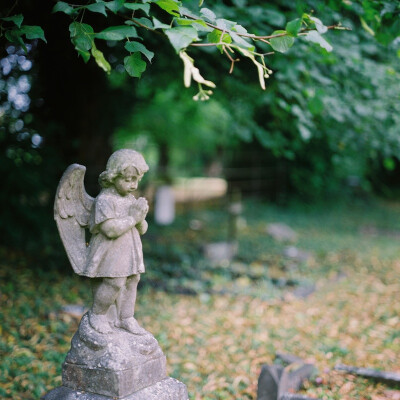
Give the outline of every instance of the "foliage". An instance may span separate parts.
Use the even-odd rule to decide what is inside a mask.
[[[399,302],[393,301],[399,291],[398,275],[400,271],[398,243],[399,222],[393,215],[400,212],[399,203],[340,204],[318,208],[299,206],[284,208],[251,202],[245,204],[244,215],[248,227],[242,227],[239,235],[240,255],[248,254],[242,276],[222,281],[217,273],[213,276],[214,284],[226,290],[225,294],[211,294],[203,287],[198,296],[182,296],[140,287],[136,317],[147,329],[154,333],[167,357],[169,374],[188,385],[190,399],[256,399],[257,377],[263,363],[272,363],[276,352],[292,353],[316,365],[319,371],[318,378],[307,383],[303,395],[330,399],[393,399],[399,389],[332,371],[337,362],[398,372],[399,334]],[[0,325],[0,371],[0,395],[4,398],[32,399],[61,384],[61,364],[70,345],[70,340],[78,325],[78,319],[61,310],[67,304],[90,305],[89,280],[56,271],[33,270],[32,261],[11,253],[2,253],[0,275],[2,285]],[[155,233],[152,225],[145,240],[163,239],[167,255],[155,265],[155,255],[146,251],[147,271],[141,282],[147,282],[163,264],[175,264],[175,268],[160,281],[166,285],[196,259],[188,261],[194,242],[214,240],[218,237],[223,220],[219,210],[205,209],[195,216],[204,222],[203,233],[189,229],[188,224],[193,215],[185,215],[176,225]],[[311,259],[297,265],[301,273],[317,284],[317,292],[305,299],[295,298],[291,289],[277,290],[272,284],[266,292],[258,289],[263,278],[253,281],[246,278],[256,262],[264,264],[263,275],[294,263],[281,254],[284,245],[275,242],[265,234],[265,224],[277,221],[288,223],[298,234],[297,246],[311,253]],[[166,259],[173,252],[186,256],[186,260]],[[211,269],[202,271],[203,264],[196,264],[197,273],[210,273]],[[185,279],[194,286],[193,277]],[[228,272],[233,265],[224,267]]]
[[[22,25],[24,18],[22,14],[13,15],[4,17],[0,17],[0,38],[4,35],[7,40],[11,43],[19,45],[27,52],[28,50],[23,38],[24,37],[29,40],[40,39],[46,42],[46,41],[43,29],[40,26]]]
[[[317,18],[310,14],[304,13],[294,20],[288,22],[285,29],[277,30],[268,35],[248,33],[247,29],[233,20],[218,17],[214,11],[203,6],[203,1],[197,6],[191,2],[183,3],[177,0],[144,0],[140,2],[131,2],[124,0],[103,1],[97,0],[84,5],[75,5],[58,0],[52,12],[60,12],[68,15],[73,21],[69,26],[71,42],[80,56],[87,62],[93,57],[98,66],[109,74],[113,68],[98,47],[98,41],[123,41],[128,55],[123,58],[125,71],[132,77],[140,77],[147,67],[146,60],[150,63],[155,53],[147,49],[147,43],[140,43],[142,30],[164,34],[183,62],[184,68],[184,85],[189,88],[192,80],[198,84],[199,92],[193,99],[198,100],[207,100],[212,91],[203,87],[215,88],[215,84],[203,78],[198,69],[194,64],[194,59],[187,54],[189,47],[215,47],[228,58],[231,64],[230,73],[241,56],[250,59],[256,68],[260,86],[265,90],[265,80],[272,72],[265,63],[265,56],[269,53],[261,52],[256,48],[259,43],[267,43],[271,50],[283,53],[287,52],[299,37],[303,37],[307,40],[319,44],[330,51],[331,47],[321,35],[329,29],[340,29],[339,24],[327,27]],[[43,30],[39,27],[21,26],[23,14],[2,17],[3,24],[12,21],[16,26],[11,29],[2,26],[6,39],[13,43],[24,45],[22,38],[23,34],[29,39],[39,38],[45,40]],[[106,19],[106,28],[100,30],[85,22],[91,13],[103,15]],[[118,17],[119,21],[118,25],[114,25],[112,17]],[[168,23],[161,22],[160,18]]]
[[[345,2],[345,7],[359,14],[361,23],[364,29],[381,43],[386,45],[394,41],[400,34],[400,4],[396,2],[384,0],[375,0],[371,1],[361,0]]]

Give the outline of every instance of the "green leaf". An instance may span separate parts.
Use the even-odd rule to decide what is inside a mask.
[[[153,57],[154,57],[154,53],[148,50],[143,44],[136,42],[126,42],[125,45],[125,49],[130,52],[134,53],[136,52],[140,52],[146,56],[149,61],[150,62],[151,62]]]
[[[169,25],[165,24],[161,22],[157,19],[154,16],[153,19],[154,29],[169,29],[172,27]]]
[[[255,50],[255,46],[251,43],[248,42],[240,36],[233,32],[230,32],[230,35],[235,43],[241,47],[242,47],[250,51],[254,51]]]
[[[90,52],[87,51],[77,50],[78,54],[82,57],[85,63],[87,63],[89,61],[90,57]]]
[[[86,52],[92,48],[94,36],[94,32],[92,27],[90,25],[76,22],[72,22],[69,27],[70,32],[71,40],[75,47],[79,51]]]
[[[308,108],[313,115],[317,115],[321,113],[324,109],[324,105],[322,101],[319,97],[315,96],[310,99],[308,103]]]
[[[265,21],[269,23],[270,25],[280,27],[284,25],[286,21],[286,18],[284,14],[278,11],[270,9],[266,9],[268,10],[263,10],[262,17]]]
[[[105,2],[106,7],[112,11],[112,12],[117,13],[124,5],[125,0],[112,0],[114,1]]]
[[[52,12],[54,13],[58,12],[62,12],[68,15],[71,15],[76,12],[76,10],[68,4],[62,1],[58,1],[53,8]]]
[[[234,31],[240,34],[247,34],[247,30],[242,26],[238,24],[236,25],[231,29]]]
[[[230,31],[236,24],[236,22],[224,19],[217,19],[216,22],[216,24],[218,27],[219,28],[226,31]]]
[[[25,44],[21,36],[22,33],[21,33],[19,29],[11,29],[13,30],[8,30],[5,32],[5,36],[8,41],[13,43],[21,45],[21,46],[27,54],[27,49]]]
[[[129,37],[138,37],[137,32],[135,27],[131,26],[121,25],[123,26],[113,26],[106,29],[96,34],[95,37],[99,39],[116,41],[121,40],[123,40]]]
[[[317,31],[309,31],[305,37],[304,35],[305,40],[307,40],[307,41],[319,44],[321,47],[325,49],[329,52],[331,52],[333,48],[332,47]]]
[[[125,3],[124,6],[126,8],[135,11],[140,9],[141,10],[147,15],[149,15],[150,8],[150,4],[129,3],[128,3]]]
[[[127,72],[130,76],[135,77],[141,77],[141,74],[145,71],[146,67],[146,63],[141,59],[141,56],[139,52],[137,52],[132,55],[128,56],[124,58],[124,65]]]
[[[202,8],[200,11],[200,12],[209,22],[214,23],[216,19],[216,17],[215,13],[211,10],[207,8]]]
[[[20,28],[24,18],[22,14],[18,14],[8,17],[0,18],[0,19],[5,21],[12,22],[19,28]]]
[[[40,39],[47,43],[47,41],[45,37],[43,29],[39,26],[37,26],[23,25],[20,29],[21,33],[25,35],[27,39]]]
[[[219,42],[228,43],[226,44],[232,43],[232,39],[230,35],[227,33],[225,33],[221,41],[222,32],[219,30],[215,29],[207,35],[207,38],[210,43],[221,43]]]
[[[106,7],[104,2],[97,2],[99,3],[94,3],[89,5],[86,7],[89,11],[99,13],[104,15],[107,16]]]
[[[74,37],[81,34],[88,34],[86,35],[94,34],[94,32],[93,28],[89,25],[84,23],[74,22],[69,25],[70,37]]]
[[[180,16],[179,9],[179,4],[177,3],[173,0],[158,0],[154,3],[156,4],[161,8],[166,11],[170,14],[175,16],[178,17]]]
[[[198,40],[197,32],[194,28],[190,27],[181,26],[181,27],[172,28],[164,31],[166,34],[177,53],[188,46],[194,41]]]
[[[286,24],[286,30],[289,35],[295,37],[297,37],[302,25],[302,19],[298,18],[296,19],[291,21]]]
[[[135,21],[153,30],[154,26],[152,22],[149,18],[142,17],[140,18],[135,18]],[[132,21],[128,21],[126,23],[130,22]]]
[[[94,46],[93,47],[91,51],[91,52],[98,66],[103,69],[103,70],[109,74],[111,71],[111,67],[107,60],[105,58],[103,53]]]
[[[281,37],[272,38],[270,39],[271,47],[276,51],[283,53],[287,51],[293,46],[294,42],[294,38],[290,36],[279,36]],[[272,35],[273,35],[283,34],[287,32],[283,30],[273,31]]]
[[[315,17],[309,16],[309,18],[315,25],[317,31],[321,34],[326,33],[328,29],[319,19]]]
[[[224,35],[222,39],[221,40],[222,32],[219,30],[215,29],[207,35],[207,38],[210,43],[220,43],[220,42],[229,44],[232,43],[232,39],[230,35],[228,33],[224,33]],[[218,44],[217,48],[223,53],[223,46]]]
[[[299,124],[298,128],[300,132],[302,139],[306,141],[310,139],[312,135],[311,131],[305,126],[301,124]]]
[[[384,168],[389,171],[393,171],[395,168],[396,164],[393,158],[385,158],[383,161]]]
[[[200,19],[193,20],[184,18],[176,18],[175,21],[180,25],[186,26],[187,25],[191,25],[194,23],[196,23],[206,28],[208,28],[207,24],[202,20]]]

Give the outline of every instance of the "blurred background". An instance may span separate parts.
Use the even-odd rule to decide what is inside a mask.
[[[230,64],[214,50],[190,49],[203,75],[218,85],[209,102],[193,102],[194,91],[183,87],[183,65],[165,38],[149,33],[143,37],[156,56],[141,79],[131,79],[122,68],[120,47],[108,41],[102,49],[114,69],[108,76],[92,62],[85,64],[70,44],[67,15],[50,13],[54,3],[19,0],[15,12],[23,12],[27,24],[40,25],[45,31],[47,44],[32,40],[25,51],[0,37],[0,241],[2,300],[6,311],[0,323],[7,336],[0,349],[3,354],[4,389],[0,394],[12,398],[35,398],[57,383],[56,377],[76,324],[73,315],[59,318],[58,311],[68,303],[90,305],[89,283],[73,275],[53,221],[53,203],[57,185],[68,164],[78,163],[86,166],[85,188],[92,197],[99,193],[97,179],[112,152],[123,147],[141,151],[151,168],[141,183],[140,193],[150,200],[149,231],[143,238],[147,272],[140,285],[158,300],[161,292],[193,296],[195,300],[168,298],[169,311],[203,309],[205,316],[217,307],[213,296],[250,296],[251,301],[274,302],[285,297],[305,299],[323,281],[331,283],[354,270],[376,279],[360,296],[381,292],[371,305],[371,329],[376,329],[376,321],[390,321],[384,338],[370,351],[386,355],[384,359],[352,352],[359,344],[321,339],[321,334],[308,344],[291,342],[261,349],[264,338],[245,351],[260,361],[245,367],[241,378],[218,382],[227,372],[212,378],[206,366],[200,371],[186,360],[172,358],[171,367],[177,378],[185,378],[205,398],[255,398],[257,367],[270,359],[276,349],[296,351],[328,368],[336,361],[359,362],[381,368],[395,368],[400,335],[398,307],[384,297],[398,289],[379,290],[379,285],[397,280],[400,228],[400,70],[400,25],[398,5],[396,1],[298,1],[216,0],[205,4],[217,14],[233,20],[257,34],[268,34],[311,9],[328,26],[339,22],[350,30],[329,31],[324,37],[333,45],[332,53],[301,39],[285,54],[277,53],[267,57],[268,66],[274,71],[263,92],[250,62],[242,59],[229,75]],[[157,336],[167,351],[181,339],[171,336]],[[38,346],[50,331],[53,349]],[[32,368],[18,381],[16,371],[28,363]],[[152,305],[143,300],[144,315],[150,316]],[[310,392],[335,390],[311,385]],[[224,311],[238,309],[227,300]],[[366,382],[358,382],[366,392],[372,390]],[[9,357],[18,345],[21,355]],[[20,328],[29,319],[31,328]],[[42,376],[40,385],[31,376]],[[316,300],[322,310],[325,299]],[[375,388],[378,397],[386,389]],[[286,337],[277,327],[276,336]],[[302,311],[292,309],[288,316]]]

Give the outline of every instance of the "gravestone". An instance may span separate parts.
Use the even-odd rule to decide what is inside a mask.
[[[307,400],[307,397],[295,394],[301,387],[304,381],[310,378],[316,371],[314,365],[305,363],[299,357],[289,354],[278,353],[276,356],[276,362],[271,365],[263,365],[258,381],[257,396],[257,400],[279,400],[288,399],[299,400]]]
[[[173,190],[172,186],[164,185],[158,188],[155,195],[154,218],[156,223],[160,225],[168,225],[172,224],[175,218],[175,199]]]
[[[85,167],[77,164],[71,165],[64,174],[57,190],[54,213],[61,238],[74,271],[80,275],[93,278],[93,304],[89,311],[83,315],[77,331],[71,340],[71,347],[62,366],[62,385],[46,394],[42,400],[109,400],[113,399],[136,400],[188,400],[186,385],[166,375],[166,358],[154,336],[139,325],[134,316],[137,286],[141,275],[145,270],[140,236],[147,231],[146,216],[149,209],[145,198],[136,199],[133,194],[148,167],[141,154],[133,150],[124,149],[114,153],[108,161],[106,169],[99,178],[102,189],[96,199],[91,198],[84,189]],[[92,234],[89,246],[85,240],[85,228]]]

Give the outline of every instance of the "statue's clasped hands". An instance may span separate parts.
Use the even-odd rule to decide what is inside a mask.
[[[130,211],[130,215],[136,219],[137,223],[139,223],[143,221],[145,219],[149,209],[149,207],[148,203],[146,199],[142,197],[140,197],[131,207]]]

